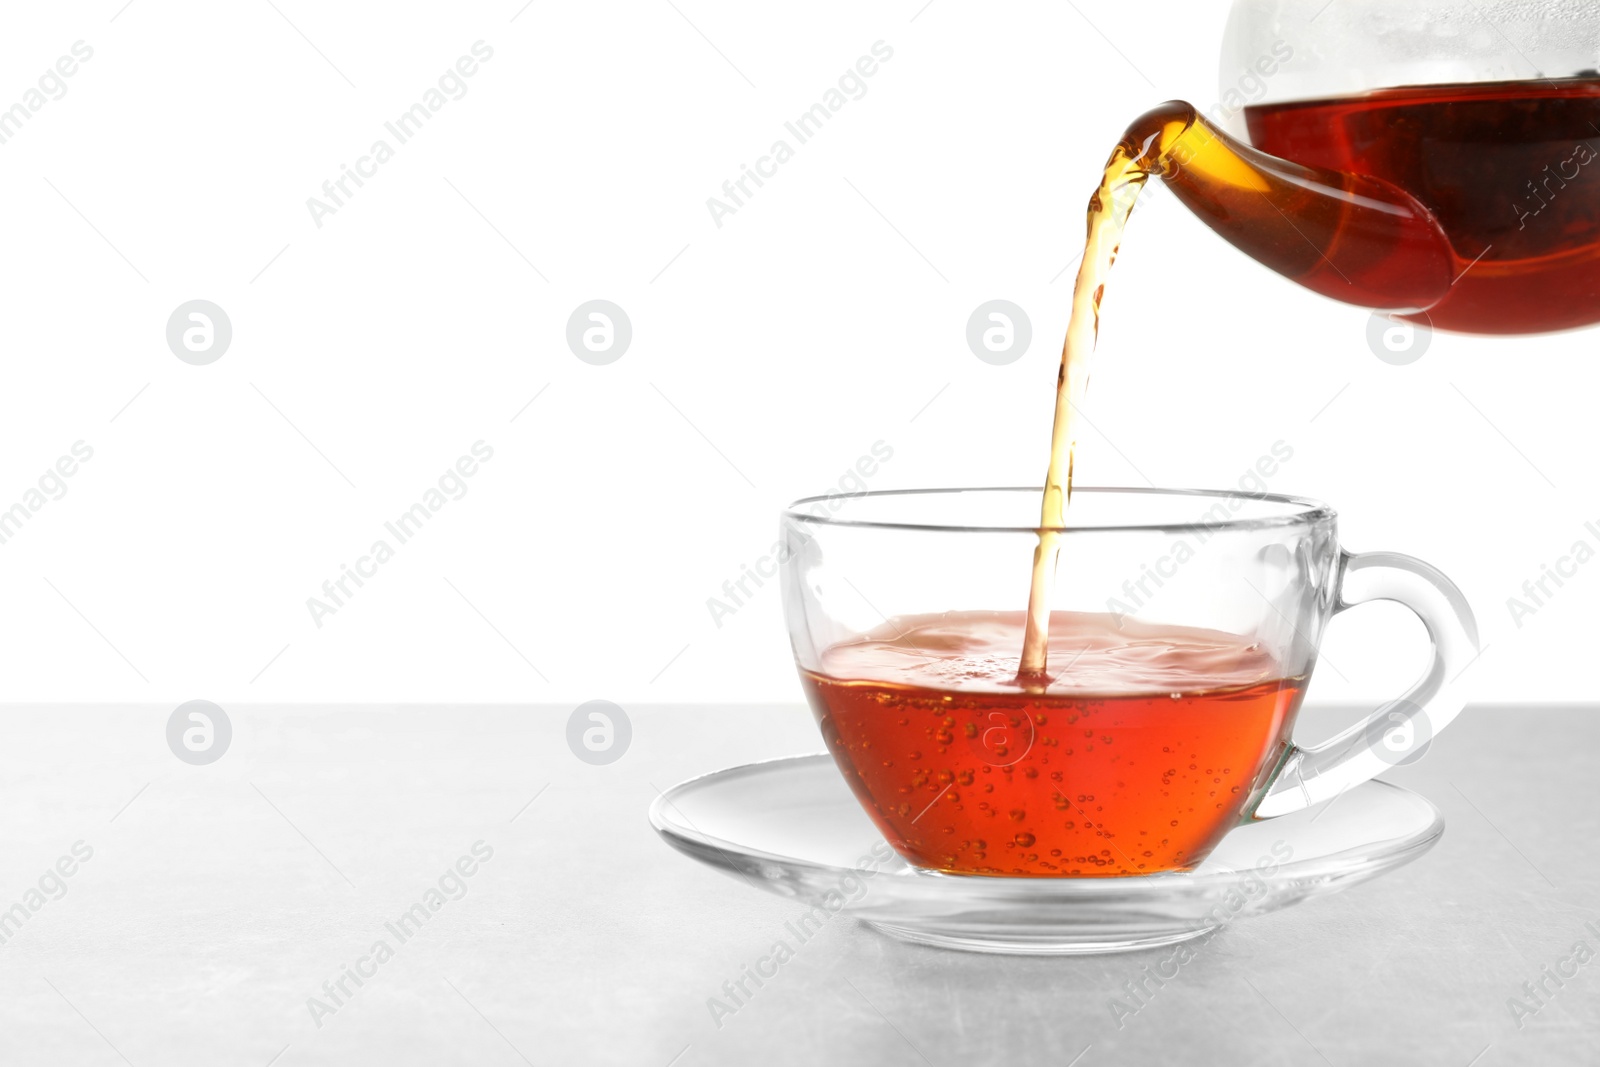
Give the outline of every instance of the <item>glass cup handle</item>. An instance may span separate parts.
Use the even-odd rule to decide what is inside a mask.
[[[1372,715],[1313,748],[1291,744],[1253,816],[1259,820],[1283,815],[1332,798],[1390,768],[1418,760],[1434,737],[1457,716],[1466,702],[1453,682],[1476,656],[1479,645],[1475,618],[1462,592],[1437,569],[1413,557],[1387,552],[1355,554],[1341,552],[1338,592],[1333,614],[1376,599],[1402,603],[1421,619],[1430,637],[1432,657],[1426,673],[1405,694],[1380,706]]]

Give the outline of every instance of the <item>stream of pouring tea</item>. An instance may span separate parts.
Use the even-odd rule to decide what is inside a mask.
[[[1060,534],[1070,502],[1079,405],[1088,388],[1090,364],[1097,338],[1099,311],[1106,278],[1116,257],[1126,224],[1139,192],[1153,172],[1151,152],[1162,136],[1154,132],[1138,146],[1120,143],[1106,164],[1101,183],[1089,202],[1085,251],[1078,271],[1059,373],[1048,469],[1041,507],[1039,540],[1034,553],[1024,639],[1018,681],[1025,685],[1041,685],[1046,679],[1051,610],[1050,601],[1060,550]]]
[[[1433,214],[1396,187],[1373,178],[1287,163],[1232,141],[1182,101],[1168,101],[1135,120],[1112,153],[1088,207],[1085,251],[1078,272],[1058,380],[1049,465],[1043,495],[1017,683],[1033,691],[1050,685],[1047,669],[1052,592],[1071,494],[1080,406],[1087,391],[1105,283],[1139,192],[1151,177],[1162,177],[1188,206],[1205,205],[1207,222],[1260,261],[1318,291],[1370,307],[1401,292],[1418,307],[1434,307],[1452,286],[1453,251]],[[1330,254],[1343,261],[1344,268],[1334,266]],[[1487,112],[1499,122],[1500,110]]]

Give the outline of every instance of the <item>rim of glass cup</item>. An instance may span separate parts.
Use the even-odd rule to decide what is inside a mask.
[[[873,497],[953,495],[967,493],[1043,493],[1042,486],[985,486],[971,487],[901,489],[815,495],[795,500],[781,512],[783,518],[824,526],[943,532],[1005,533],[1036,534],[1043,532],[1072,533],[1191,532],[1195,531],[1250,530],[1303,525],[1336,518],[1334,507],[1310,498],[1270,493],[1256,493],[1239,490],[1177,489],[1092,486],[1072,488],[1073,495],[1130,495],[1223,500],[1240,499],[1276,504],[1292,510],[1283,513],[1235,519],[1129,523],[1098,525],[1028,526],[936,523],[908,521],[854,520],[798,510],[806,505],[825,504],[833,500]]]

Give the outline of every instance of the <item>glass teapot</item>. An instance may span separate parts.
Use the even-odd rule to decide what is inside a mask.
[[[1235,0],[1222,48],[1220,99],[1204,113],[1183,101],[1165,103],[1134,122],[1122,144],[1214,230],[1263,264],[1324,295],[1456,331],[1521,335],[1600,323],[1600,4],[1586,0]]]

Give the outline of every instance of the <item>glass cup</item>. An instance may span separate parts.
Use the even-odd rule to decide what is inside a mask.
[[[803,685],[835,762],[888,843],[915,866],[954,874],[1108,878],[1188,869],[1199,863],[1231,828],[1327,801],[1388,768],[1416,760],[1463,706],[1451,683],[1477,652],[1476,625],[1462,593],[1436,569],[1403,554],[1346,552],[1337,544],[1335,511],[1314,501],[1246,492],[1085,488],[1074,490],[1069,525],[1060,529],[1047,676],[1016,679],[1031,559],[1039,540],[1037,487],[876,492],[800,499],[781,514],[781,562],[786,622]],[[1430,660],[1417,684],[1321,745],[1297,746],[1291,732],[1329,620],[1348,607],[1374,600],[1396,600],[1420,617],[1431,639]]]

